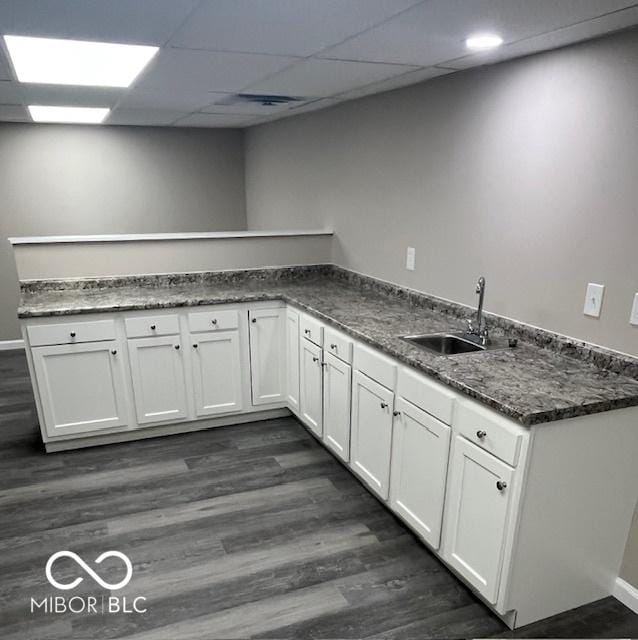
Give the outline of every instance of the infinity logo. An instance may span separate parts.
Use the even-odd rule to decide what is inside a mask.
[[[131,579],[133,570],[132,564],[127,556],[121,552],[113,550],[107,551],[96,558],[95,563],[99,564],[108,557],[116,557],[122,560],[126,567],[126,575],[123,580],[115,584],[111,584],[105,581],[75,553],[63,550],[55,553],[48,559],[45,569],[46,576],[51,585],[61,590],[69,590],[74,588],[80,584],[84,578],[80,576],[70,583],[66,584],[60,583],[54,579],[51,573],[52,566],[57,559],[61,557],[68,557],[72,559],[103,588],[111,590],[117,590],[122,588],[128,584]]]

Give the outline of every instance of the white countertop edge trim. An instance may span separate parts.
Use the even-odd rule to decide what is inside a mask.
[[[131,234],[56,236],[13,237],[7,238],[12,245],[79,243],[133,242],[146,241],[160,241],[212,239],[252,238],[271,237],[312,236],[333,236],[333,230],[250,230],[246,231],[192,232],[188,233],[165,233]]]

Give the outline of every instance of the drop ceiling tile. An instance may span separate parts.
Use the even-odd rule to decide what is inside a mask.
[[[625,10],[616,12],[591,20],[505,45],[494,51],[471,55],[452,61],[444,62],[445,66],[460,70],[484,64],[489,64],[563,46],[596,37],[638,24],[638,6]]]
[[[413,71],[379,82],[368,85],[341,94],[337,97],[348,100],[404,87],[437,77],[448,74],[453,72],[453,70],[434,67],[424,68]]]
[[[18,84],[19,89],[24,105],[40,105],[113,107],[122,96],[122,90],[110,88],[65,86],[57,85],[27,84]]]
[[[25,108],[19,105],[12,105],[0,104],[0,121],[7,121],[30,122],[31,120]]]
[[[136,84],[136,89],[145,90],[159,90],[173,92],[181,91],[194,93],[211,91],[224,92],[235,92],[290,65],[298,59],[294,58],[264,55],[202,51],[179,49],[161,50],[155,61]]]
[[[118,108],[149,109],[159,109],[177,111],[188,113],[200,110],[208,105],[214,100],[230,94],[201,91],[192,92],[176,91],[165,89],[148,90],[138,89],[131,89],[123,96],[118,104]]]
[[[3,0],[0,4],[0,22],[3,34],[8,34],[92,40],[138,44],[164,44],[197,5],[197,0]]]
[[[195,113],[184,117],[174,124],[178,126],[197,127],[241,127],[254,120],[254,116],[243,115],[223,114]]]
[[[467,53],[464,44],[465,38],[472,33],[483,32],[497,32],[508,42],[537,35],[635,4],[630,0],[535,0],[471,0],[432,0],[418,5],[389,20],[322,53],[321,57],[341,59],[402,63],[429,66],[463,56]]]
[[[10,69],[10,65],[9,61],[5,57],[3,50],[2,45],[0,45],[0,80],[11,80],[12,78],[11,74],[9,70]]]
[[[416,4],[422,0],[268,0],[204,0],[170,41],[171,45],[185,48],[250,52],[288,55],[307,56],[372,26]]]
[[[413,70],[414,67],[398,65],[377,64],[345,61],[314,59],[308,59],[249,87],[247,91],[300,96],[328,97],[343,92]]]
[[[17,84],[9,81],[0,81],[0,104],[22,104],[22,95]]]
[[[105,124],[110,125],[129,125],[152,126],[163,126],[170,125],[180,118],[188,114],[183,112],[155,109],[115,109],[106,119]]]

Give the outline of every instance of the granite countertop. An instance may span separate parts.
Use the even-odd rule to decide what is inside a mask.
[[[517,348],[448,356],[434,354],[407,343],[399,336],[464,329],[464,319],[437,309],[414,305],[410,300],[332,277],[328,273],[298,279],[195,282],[166,282],[149,286],[143,282],[114,287],[105,286],[64,290],[32,289],[23,291],[19,314],[22,318],[258,301],[282,300],[308,312],[333,326],[512,418],[526,426],[626,407],[638,405],[638,380],[593,365],[587,362],[520,340]]]

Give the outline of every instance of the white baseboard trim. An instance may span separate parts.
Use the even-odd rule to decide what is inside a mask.
[[[17,340],[0,340],[0,351],[9,350],[20,349],[24,349],[24,339],[19,339]]]
[[[633,611],[638,614],[638,589],[621,578],[617,578],[614,587],[612,595],[621,602]]]

